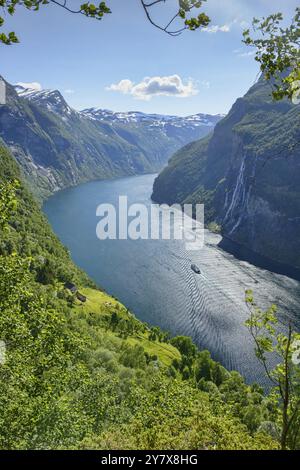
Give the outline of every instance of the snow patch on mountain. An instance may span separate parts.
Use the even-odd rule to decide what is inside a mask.
[[[16,91],[20,97],[27,99],[45,108],[49,111],[58,114],[68,116],[77,112],[69,106],[61,94],[58,90],[52,90],[48,89],[44,90],[38,90],[24,87],[20,85],[16,85],[15,88]]]
[[[184,129],[187,131],[191,131],[202,128],[212,129],[223,116],[219,115],[197,114],[184,117],[174,115],[148,114],[139,111],[119,112],[115,112],[110,110],[92,107],[81,111],[76,111],[69,106],[62,95],[58,90],[39,90],[30,88],[26,88],[18,84],[15,89],[20,97],[27,99],[45,108],[49,111],[59,115],[65,120],[75,114],[85,119],[112,124],[127,124],[140,125],[155,128],[164,131],[171,131],[176,129]]]
[[[184,117],[172,115],[150,114],[135,111],[123,112],[114,112],[109,110],[98,108],[88,108],[81,111],[81,114],[93,120],[100,121],[109,121],[115,123],[147,123],[151,126],[164,127],[164,126],[185,127],[192,127],[205,126],[213,128],[222,117],[221,115],[217,115],[197,114]]]

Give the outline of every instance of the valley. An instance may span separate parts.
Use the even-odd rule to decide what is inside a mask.
[[[286,324],[290,320],[300,330],[299,306],[300,294],[300,282],[259,268],[239,260],[219,248],[222,237],[206,230],[204,248],[195,252],[186,251],[184,240],[98,240],[96,236],[96,208],[102,201],[117,206],[119,195],[127,195],[129,204],[140,203],[150,206],[152,187],[156,175],[146,175],[101,182],[93,182],[59,192],[44,204],[44,210],[56,234],[70,250],[73,260],[99,285],[126,305],[141,320],[160,327],[173,335],[184,334],[191,337],[200,349],[208,349],[214,358],[230,370],[238,370],[249,383],[262,381],[264,374],[254,354],[253,341],[244,324],[249,314],[244,301],[245,289],[252,289],[259,305],[266,308],[273,303],[277,304],[281,320]],[[191,269],[192,262],[201,267],[202,276],[198,276]]]

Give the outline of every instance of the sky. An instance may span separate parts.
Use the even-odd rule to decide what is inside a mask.
[[[13,17],[6,17],[4,31],[14,30],[20,38],[20,44],[9,46],[0,45],[0,73],[9,83],[29,83],[37,89],[59,89],[70,105],[76,109],[95,107],[117,111],[140,111],[148,113],[187,115],[198,113],[221,114],[227,113],[237,98],[243,95],[256,80],[259,68],[254,59],[253,52],[242,43],[242,31],[250,24],[253,17],[262,17],[281,10],[287,19],[291,19],[299,0],[207,0],[202,9],[211,17],[211,25],[205,31],[185,32],[177,37],[171,37],[153,27],[147,20],[139,0],[106,0],[113,13],[98,21],[68,13],[54,5],[43,6],[39,12],[28,12],[21,6]],[[167,0],[163,4],[152,9],[155,19],[162,24],[168,22],[178,5],[178,0]],[[75,6],[83,1],[69,0],[69,5]]]

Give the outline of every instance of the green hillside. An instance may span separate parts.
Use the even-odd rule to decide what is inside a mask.
[[[199,352],[189,338],[179,337],[171,339],[163,331],[140,322],[120,303],[95,287],[72,263],[67,252],[53,234],[35,202],[22,181],[17,188],[15,180],[21,180],[18,168],[6,150],[0,149],[0,337],[2,348],[0,367],[0,449],[245,449],[277,449],[276,428],[277,411],[270,400],[257,385],[246,385],[239,373],[226,371],[221,365],[212,361],[208,352]],[[84,303],[63,286],[72,281],[87,299]]]

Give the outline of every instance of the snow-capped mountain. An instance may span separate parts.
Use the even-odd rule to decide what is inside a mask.
[[[98,108],[88,108],[79,113],[94,122],[103,123],[108,123],[114,128],[139,129],[143,130],[147,129],[148,133],[156,133],[176,143],[180,147],[194,140],[200,139],[212,131],[217,123],[221,120],[223,116],[219,115],[196,114],[185,117],[170,115],[152,114],[148,114],[136,111],[122,112],[114,112],[109,110]]]
[[[15,85],[15,89],[19,96],[28,100],[45,108],[49,111],[58,114],[67,116],[77,112],[71,108],[67,103],[60,92],[57,90],[39,90],[28,88],[19,85]]]
[[[93,120],[123,123],[146,123],[153,126],[163,127],[167,125],[171,125],[175,127],[196,127],[205,126],[213,128],[215,124],[224,116],[218,115],[197,114],[184,117],[172,115],[148,114],[136,111],[122,112],[114,112],[109,110],[98,108],[91,108],[87,109],[84,109],[81,113]]]
[[[115,124],[147,124],[148,126],[161,128],[168,127],[196,129],[203,126],[212,129],[220,119],[225,116],[219,115],[197,114],[184,117],[173,115],[149,114],[137,111],[121,112],[115,112],[110,110],[93,107],[78,112],[81,116],[96,121]],[[73,109],[68,105],[61,93],[57,90],[39,90],[27,88],[16,84],[15,89],[20,97],[25,98],[45,108],[49,111],[61,115],[67,116],[77,112]]]

